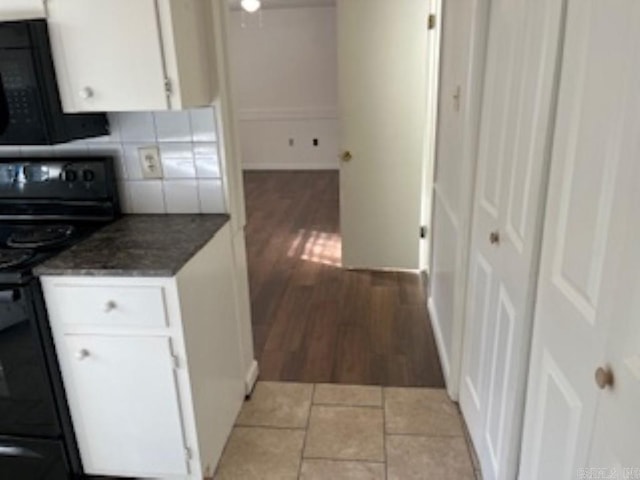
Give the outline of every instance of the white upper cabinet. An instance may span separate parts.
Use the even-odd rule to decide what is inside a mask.
[[[0,3],[0,21],[8,21],[28,19],[39,18],[45,18],[45,11],[44,0],[2,0]]]
[[[48,19],[54,59],[63,107],[66,112],[172,110],[209,105],[214,97],[211,44],[209,40],[211,17],[208,3],[198,0],[108,0],[48,0]]]

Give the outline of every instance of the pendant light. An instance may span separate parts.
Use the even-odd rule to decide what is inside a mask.
[[[241,0],[241,6],[245,11],[249,13],[253,13],[259,10],[261,6],[261,1],[259,0]]]

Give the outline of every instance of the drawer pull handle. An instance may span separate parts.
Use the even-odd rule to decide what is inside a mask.
[[[76,358],[80,361],[84,360],[85,359],[90,356],[90,352],[89,351],[85,349],[82,349],[76,353]]]
[[[109,301],[105,304],[104,311],[106,313],[108,313],[116,309],[117,307],[117,305],[115,301]]]
[[[93,97],[95,95],[94,94],[93,90],[89,87],[85,87],[80,90],[79,94],[82,99],[87,100]]]

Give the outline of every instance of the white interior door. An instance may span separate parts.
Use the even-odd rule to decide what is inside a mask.
[[[638,255],[638,190],[640,147],[638,128],[640,121],[640,55],[637,47],[640,43],[640,3],[635,0],[573,0],[568,2],[565,43],[552,160],[552,164],[532,348],[520,474],[520,479],[579,478],[580,469],[589,467],[638,466],[640,385],[638,320],[640,313],[638,298],[640,259]],[[594,370],[605,365],[613,369],[615,381],[612,389],[599,390],[594,379]],[[598,411],[596,434],[593,435],[594,417]]]
[[[337,0],[339,82],[339,100],[341,112],[341,148],[350,153],[350,160],[342,162],[340,177],[340,204],[343,266],[355,268],[392,268],[419,269],[422,172],[426,114],[427,21],[429,1],[419,0]]]
[[[621,210],[615,214],[627,220],[626,225],[625,243],[618,252],[621,259],[621,270],[615,290],[617,297],[611,319],[609,339],[604,360],[600,367],[611,373],[613,384],[604,388],[600,395],[594,433],[588,462],[584,468],[593,467],[605,468],[608,474],[614,469],[619,478],[640,478],[640,316],[640,226],[640,222],[628,221],[637,217],[637,207],[640,203],[640,191],[634,183],[640,176],[640,162],[636,161],[633,173],[627,177],[626,186],[618,184],[618,188],[625,188],[625,198],[629,199],[626,210]],[[630,123],[634,125],[640,124],[640,97],[637,91],[633,103],[636,118]],[[630,158],[637,158],[640,153],[636,145],[635,151],[627,151]],[[640,72],[640,58],[635,57],[636,72]],[[640,76],[636,73],[635,82],[640,81]],[[640,21],[640,17],[636,16],[636,21]]]
[[[460,404],[478,454],[485,479],[514,479],[517,468],[533,302],[540,238],[540,231],[553,102],[557,83],[557,70],[563,6],[558,0],[529,1],[523,0],[492,0],[490,12],[486,70],[481,118],[468,285],[468,292],[460,390]]]
[[[469,206],[472,201],[474,159],[468,153],[466,146],[468,139],[473,111],[470,101],[472,94],[473,79],[482,77],[472,77],[474,45],[480,34],[473,27],[482,20],[477,9],[478,0],[461,0],[453,2],[443,2],[442,28],[436,161],[432,196],[432,204],[429,285],[429,311],[436,338],[443,372],[449,394],[457,400],[460,344],[461,332],[455,319],[460,317],[459,307],[464,299],[459,290],[464,288],[465,250],[468,245],[469,221],[471,214]]]

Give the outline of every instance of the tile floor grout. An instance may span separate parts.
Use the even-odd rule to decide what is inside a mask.
[[[270,478],[297,480],[315,480],[329,478],[343,480],[405,478],[409,480],[416,478],[410,472],[413,464],[426,463],[419,468],[435,471],[430,478],[477,478],[466,426],[457,407],[440,389],[400,388],[388,389],[380,387],[380,405],[372,405],[378,390],[366,386],[356,394],[360,386],[347,386],[327,384],[304,384],[268,382],[258,385],[253,398],[243,406],[242,419],[237,420],[233,430],[245,432],[235,438],[233,448],[226,444],[215,480],[244,480]],[[292,445],[299,441],[291,467],[297,467],[288,474],[268,472],[268,468],[286,468],[274,464],[274,457],[288,455],[281,445]],[[374,421],[380,411],[382,418],[381,431],[382,451],[376,455],[375,427],[372,431],[373,424],[357,423]],[[458,459],[453,465],[438,466],[443,458],[452,455]],[[334,401],[314,401],[322,388],[323,397],[334,397]],[[271,437],[269,430],[285,436],[287,431],[300,437]],[[242,455],[242,441],[248,442],[248,450],[246,459]],[[345,444],[352,448],[352,456],[343,457]],[[316,407],[321,408],[323,413],[311,419]],[[356,425],[362,425],[364,434],[352,429]],[[425,445],[435,449],[433,453],[421,450]],[[461,430],[459,434],[449,433],[454,427]],[[444,468],[454,468],[451,472],[442,474]],[[309,448],[312,430],[314,447]],[[273,438],[276,443],[270,447],[268,438]],[[299,426],[281,426],[278,422]],[[344,435],[350,436],[351,440],[345,440]],[[381,456],[381,460],[375,460],[371,458]]]
[[[305,457],[305,451],[306,445],[309,429],[311,417],[311,413],[313,406],[313,402],[315,395],[316,390],[316,386],[314,383],[311,392],[311,399],[308,410],[307,415],[305,430],[302,446],[300,453],[298,473],[297,479],[299,480],[302,475],[302,470]]]
[[[383,438],[384,460],[385,458],[384,465],[384,480],[387,480],[389,475],[388,470],[388,464],[387,441],[387,433],[386,410],[386,400],[385,391],[386,390],[382,389],[381,394],[382,405],[383,421]]]

